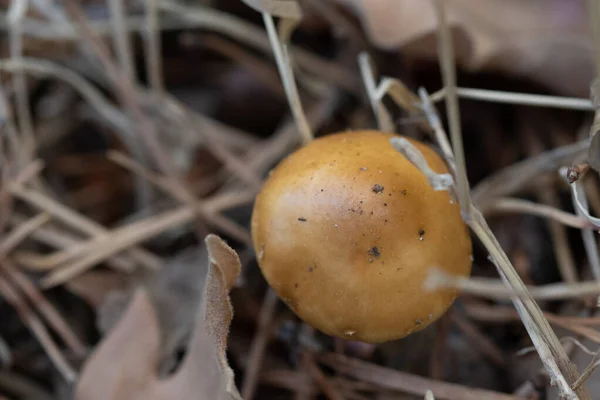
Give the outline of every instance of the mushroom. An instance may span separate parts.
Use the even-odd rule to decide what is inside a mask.
[[[426,290],[423,284],[431,267],[459,276],[468,276],[471,271],[472,244],[467,226],[462,220],[459,206],[453,202],[448,191],[435,191],[429,185],[426,177],[390,144],[389,139],[397,135],[373,131],[351,131],[321,137],[292,153],[273,170],[256,198],[251,222],[252,238],[260,268],[267,282],[296,315],[313,327],[329,335],[357,341],[376,343],[399,339],[426,327],[443,315],[455,300],[457,293],[454,289]],[[407,138],[423,155],[432,169],[438,173],[448,173],[446,165],[436,152],[424,144]]]

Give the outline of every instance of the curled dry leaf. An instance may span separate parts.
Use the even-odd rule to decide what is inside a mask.
[[[453,29],[457,61],[465,68],[473,70],[492,70],[527,77],[566,95],[588,97],[590,84],[594,74],[593,47],[589,29],[589,20],[585,0],[446,0],[448,22]],[[436,31],[437,21],[432,1],[414,0],[335,0],[340,3],[350,6],[360,18],[368,35],[374,44],[387,50],[400,49],[406,54],[437,60],[436,45]]]
[[[233,372],[227,362],[225,352],[229,328],[233,315],[228,293],[241,269],[238,255],[217,236],[210,235],[205,239],[210,261],[195,327],[187,353],[177,372],[165,379],[159,379],[157,374],[159,355],[160,336],[156,314],[148,295],[143,289],[137,292],[121,319],[99,345],[84,366],[75,394],[77,400],[142,400],[191,399],[242,400],[233,380]]]

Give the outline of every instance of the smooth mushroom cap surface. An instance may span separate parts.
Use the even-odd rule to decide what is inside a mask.
[[[448,273],[467,277],[471,271],[472,245],[468,229],[461,217],[460,208],[446,191],[434,191],[429,185],[425,176],[401,154],[394,150],[389,141],[395,135],[374,131],[355,131],[329,135],[317,139],[291,154],[272,171],[256,199],[252,217],[252,236],[259,266],[268,283],[297,316],[315,328],[327,334],[347,339],[375,343],[398,339],[424,328],[444,314],[453,302],[457,294],[454,290],[425,291],[422,286],[431,266]],[[446,165],[436,152],[424,144],[407,138],[425,157],[432,169],[438,173],[448,172]]]

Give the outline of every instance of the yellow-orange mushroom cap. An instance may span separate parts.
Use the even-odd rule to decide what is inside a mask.
[[[315,140],[291,154],[274,169],[257,196],[252,217],[252,237],[259,265],[267,282],[296,315],[313,327],[327,334],[348,339],[375,343],[398,339],[424,328],[444,314],[454,301],[457,292],[449,289],[427,291],[422,287],[430,268],[435,267],[451,274],[467,276],[471,273],[472,246],[468,230],[461,217],[459,205],[453,203],[448,191],[434,191],[423,174],[388,142],[395,135],[372,131],[355,131],[329,135]],[[424,144],[407,138],[423,155],[432,169],[438,173],[448,173],[447,167],[437,153]]]

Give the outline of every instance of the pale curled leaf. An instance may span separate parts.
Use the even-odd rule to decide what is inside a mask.
[[[161,380],[157,377],[160,337],[156,313],[146,292],[138,291],[121,319],[102,341],[84,365],[82,374],[76,388],[76,400],[143,400],[189,399],[242,400],[233,380],[233,372],[227,362],[225,354],[228,331],[233,315],[228,293],[230,282],[234,282],[241,268],[238,257],[232,249],[216,236],[210,234],[205,240],[210,260],[201,304],[187,354],[178,370],[171,377]]]
[[[242,0],[245,4],[259,12],[265,12],[275,17],[279,17],[293,19],[301,19],[303,14],[299,4],[296,0]]]
[[[436,191],[449,190],[453,185],[453,179],[451,174],[438,174],[430,168],[421,152],[417,149],[407,140],[403,138],[394,137],[390,139],[390,142],[395,149],[402,154],[425,175],[431,187]]]

